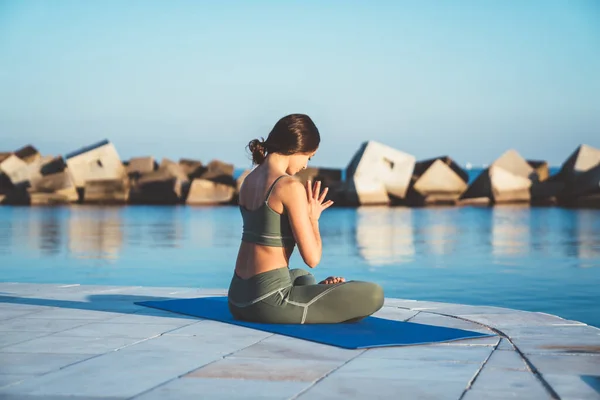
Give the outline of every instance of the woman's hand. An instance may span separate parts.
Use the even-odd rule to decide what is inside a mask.
[[[315,182],[313,187],[310,180],[306,183],[307,194],[308,198],[309,214],[309,218],[313,221],[318,221],[323,210],[329,207],[334,203],[330,200],[324,203],[323,202],[325,199],[329,188],[325,188],[321,194],[321,182],[319,181]]]
[[[331,276],[320,282],[318,283],[321,284],[334,284],[341,283],[345,282],[345,279],[342,277],[333,277]]]

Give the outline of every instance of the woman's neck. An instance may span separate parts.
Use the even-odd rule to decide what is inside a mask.
[[[270,171],[275,171],[281,174],[286,174],[289,167],[289,157],[281,154],[274,153],[267,155],[267,156],[264,162],[265,167]]]

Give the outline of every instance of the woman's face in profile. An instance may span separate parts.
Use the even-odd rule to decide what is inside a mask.
[[[294,175],[302,170],[306,169],[309,160],[316,154],[316,149],[315,151],[303,153],[297,153],[290,156],[290,161],[288,169],[286,172],[291,175]]]

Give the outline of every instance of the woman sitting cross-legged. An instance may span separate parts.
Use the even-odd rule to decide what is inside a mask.
[[[308,160],[315,154],[320,142],[319,132],[311,119],[304,114],[291,114],[279,120],[265,141],[253,140],[248,144],[256,167],[245,178],[239,193],[239,205],[243,221],[243,233],[233,277],[228,292],[229,308],[235,319],[254,322],[296,324],[335,323],[357,321],[376,312],[383,306],[384,296],[382,288],[375,283],[359,281],[348,281],[340,277],[330,277],[318,283],[310,272],[300,269],[289,269],[289,259],[296,244],[305,263],[311,268],[317,267],[321,259],[322,247],[319,229],[319,219],[322,211],[333,205],[332,201],[325,201],[328,189],[321,190],[320,182],[307,182],[306,187],[293,175],[306,168]]]

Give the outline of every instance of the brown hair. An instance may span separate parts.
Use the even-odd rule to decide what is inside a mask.
[[[320,135],[318,130],[311,118],[304,114],[290,114],[280,119],[275,125],[269,134],[266,140],[262,140],[254,139],[248,143],[248,148],[252,155],[253,164],[261,164],[269,153],[277,153],[285,155],[290,155],[302,152],[310,152],[314,151],[318,148],[320,141]]]

